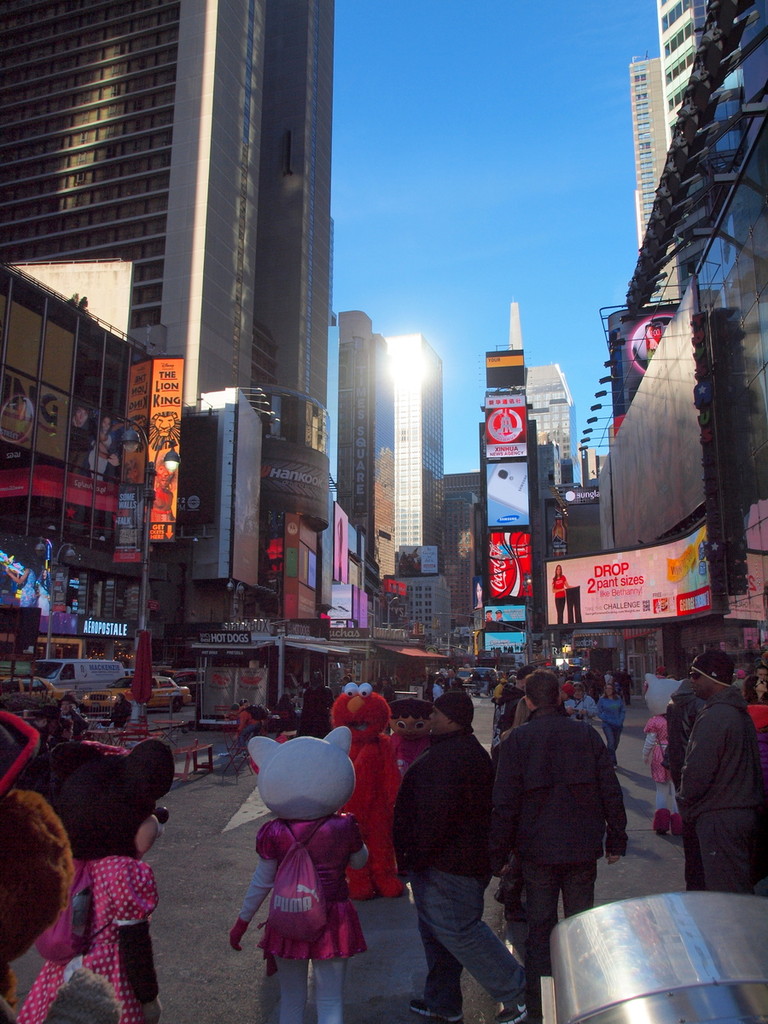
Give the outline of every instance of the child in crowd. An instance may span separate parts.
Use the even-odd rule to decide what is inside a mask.
[[[656,786],[655,812],[652,826],[658,835],[663,835],[670,831],[674,835],[682,835],[682,819],[678,811],[674,786],[671,779],[667,757],[668,733],[666,716],[662,714],[654,714],[647,720],[644,730],[646,738],[643,749],[643,761],[650,766],[651,776]]]

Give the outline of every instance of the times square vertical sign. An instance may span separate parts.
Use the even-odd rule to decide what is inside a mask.
[[[172,447],[181,456],[180,441],[184,364],[183,358],[159,358],[140,363],[131,368],[126,406],[126,421],[133,421],[141,426],[148,438],[149,450],[124,454],[116,523],[115,562],[137,562],[141,560],[141,542],[145,511],[144,497],[147,457],[154,462],[153,500],[150,509],[150,542],[167,542],[175,539],[178,486],[177,473],[170,473],[164,463],[165,456]]]

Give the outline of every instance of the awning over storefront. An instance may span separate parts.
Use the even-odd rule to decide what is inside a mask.
[[[381,650],[403,656],[423,659],[428,660],[448,660],[447,656],[433,652],[429,652],[419,648],[395,646],[379,643],[375,645]]]

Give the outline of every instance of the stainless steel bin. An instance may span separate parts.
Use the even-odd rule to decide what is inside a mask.
[[[588,1020],[592,1024],[687,1024],[691,1022],[768,1021],[768,901],[760,897],[720,893],[686,892],[659,895],[617,902],[590,910],[560,922],[552,934],[552,981],[550,991],[543,984],[544,1024],[574,1024]]]

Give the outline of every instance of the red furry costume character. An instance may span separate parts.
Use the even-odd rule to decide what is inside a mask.
[[[374,692],[369,684],[348,683],[332,707],[333,727],[347,726],[353,735],[349,756],[354,765],[356,780],[354,793],[342,810],[354,814],[369,852],[367,864],[361,869],[346,869],[351,899],[369,899],[376,896],[395,897],[402,895],[403,884],[398,877],[392,839],[393,812],[400,777],[389,737],[383,734],[390,719],[390,709],[386,700]]]

